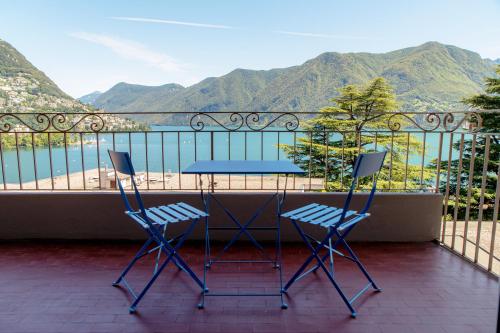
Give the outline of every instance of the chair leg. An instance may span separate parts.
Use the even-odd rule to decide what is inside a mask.
[[[158,267],[161,256],[161,246],[158,250],[157,257],[156,255],[155,265],[154,269],[153,274],[157,272]],[[164,238],[166,237],[166,233],[167,225],[166,223],[163,227],[163,236]]]
[[[197,309],[203,309],[204,307],[205,299],[205,295],[208,291],[208,288],[206,286],[206,281],[207,271],[209,267],[208,262],[210,259],[210,251],[209,230],[208,217],[209,216],[205,217],[205,229],[204,256],[203,277],[203,284],[202,291],[201,300],[197,307],[199,308]]]
[[[334,261],[333,252],[334,248],[332,246],[332,242],[331,237],[329,237],[328,242],[328,253],[322,257],[322,259],[324,262],[328,256],[329,258],[329,266],[332,276],[334,276]],[[319,266],[321,265],[317,264],[309,271],[311,272],[315,272],[321,267]],[[331,232],[330,227],[328,228],[328,232]]]
[[[296,272],[292,277],[286,284],[282,291],[285,292],[289,289],[292,284],[296,281],[303,272],[305,269],[311,262],[314,258],[313,254],[306,259],[306,260],[302,265]]]
[[[121,281],[125,275],[126,275],[136,262],[136,261],[142,257],[146,250],[148,246],[152,243],[153,239],[150,237],[144,244],[136,254],[134,257],[122,272],[118,278],[113,282],[112,286],[117,286]]]
[[[331,237],[328,237],[329,250],[330,264],[330,269],[332,277],[334,277],[334,266],[333,251]],[[331,228],[329,226],[328,230],[328,234],[332,233],[331,232]]]
[[[333,266],[333,253],[336,249],[338,245],[344,241],[345,241],[345,238],[349,233],[352,229],[352,227],[345,232],[341,235],[337,232],[339,231],[334,230],[333,231],[331,227],[328,228],[330,236],[328,249],[329,247],[329,249],[328,253],[323,256],[322,259],[323,263],[329,256]],[[319,267],[318,263],[311,270],[311,272],[315,272]],[[332,238],[334,234],[337,238],[333,244],[333,247],[331,241],[331,236]],[[316,239],[315,241],[319,244],[319,243]]]
[[[155,263],[155,267],[153,273],[153,274],[157,271],[159,264],[161,256],[161,248],[158,248],[158,251]],[[167,224],[165,224],[163,228],[162,234],[165,239],[167,238]],[[179,270],[184,270],[184,268],[173,258],[172,260]],[[178,238],[180,236],[178,236],[169,240],[169,242],[171,242]]]
[[[358,258],[354,252],[344,239],[342,237],[342,241],[344,246],[347,250],[348,251],[350,256],[354,259],[354,261],[365,276],[372,285],[375,290],[377,291],[381,291],[382,289],[377,286],[377,285]]]
[[[136,308],[138,304],[149,289],[153,284],[168,263],[172,258],[174,254],[172,252],[167,258],[160,267],[154,274],[140,293],[129,308],[129,312],[132,313],[136,312]]]
[[[276,249],[276,253],[275,266],[279,271],[280,286],[280,290],[281,308],[287,310],[288,306],[284,300],[283,293],[283,283],[282,264],[281,259],[282,261],[281,240],[281,203],[278,195],[277,200],[277,208],[278,212],[277,217],[277,225],[276,244],[275,242]]]
[[[289,281],[286,285],[284,289],[285,293],[290,287],[290,286],[300,278],[312,272],[315,272],[321,265],[317,264],[312,268],[303,274],[302,274],[307,266],[311,263],[315,256],[311,255],[304,263]],[[304,235],[303,240],[308,244],[308,248],[311,244],[307,241],[307,237],[300,227],[294,223],[295,227],[299,233]],[[335,249],[340,241],[338,238],[330,248]],[[321,242],[315,240],[319,244],[316,251],[318,251],[326,244],[321,244]],[[323,262],[328,256],[328,254],[322,258]],[[332,236],[330,232],[330,241]]]
[[[322,269],[325,273],[332,284],[339,294],[346,305],[350,311],[353,318],[356,317],[356,312],[351,303],[324,264],[323,259],[319,257],[318,252],[321,248],[325,246],[327,242],[332,238],[333,232],[328,232],[327,236],[320,244],[319,243],[315,249],[308,240],[307,237],[296,221],[292,220],[293,224],[299,233],[304,242],[310,250],[312,254],[311,255],[287,284],[285,287],[285,291],[296,280],[305,268],[312,260],[312,259],[316,259],[317,263]],[[335,241],[335,247],[336,245],[339,240]]]
[[[352,229],[352,227],[342,234],[335,230],[334,232],[337,237],[337,239],[333,245],[333,246],[329,242],[329,253],[325,255],[321,258],[323,262],[330,256],[330,260],[333,267],[333,252],[340,243],[342,243],[348,252],[350,256],[352,261],[357,264],[357,265],[366,278],[371,283],[373,288],[377,291],[383,290],[379,287],[377,285],[364,266],[354,252],[345,239],[347,235]],[[318,264],[309,271],[314,273],[320,266]],[[328,241],[331,242],[331,240]]]
[[[334,287],[337,291],[348,308],[351,312],[351,317],[355,318],[357,314],[351,303],[333,277],[329,272],[327,268],[324,264],[320,257],[316,254],[315,256],[318,263],[323,270]]]
[[[183,244],[187,237],[193,230],[199,219],[194,219],[188,229],[181,237],[175,246],[171,246],[163,236],[160,231],[152,228],[149,230],[151,237],[150,241],[154,240],[160,245],[159,249],[167,255],[167,257],[161,265],[155,272],[146,285],[133,302],[129,309],[129,313],[134,313],[138,304],[170,261],[177,262],[180,267],[182,267],[182,270],[189,274],[194,281],[203,288],[203,284],[179,255],[177,251]]]
[[[172,259],[176,260],[193,279],[196,282],[203,288],[203,285],[196,275],[194,273],[182,259],[177,252],[184,242],[189,234],[191,233],[199,219],[195,219],[191,224],[186,232],[177,243],[173,248],[157,230],[152,230],[153,235],[157,238],[160,245],[161,245],[160,249],[167,254],[167,257],[163,263],[146,285],[130,307],[129,310],[130,313],[134,313],[138,304],[143,297],[149,289],[166,266]]]
[[[158,239],[161,244],[163,244],[162,249],[163,252],[168,255],[172,255],[172,259],[175,260],[185,273],[186,272],[203,290],[204,285],[193,271],[189,267],[185,261],[181,258],[177,252],[178,250],[183,244],[186,239],[192,232],[199,219],[195,219],[190,225],[188,229],[182,236],[174,247],[169,244],[162,235],[157,232],[155,235]]]

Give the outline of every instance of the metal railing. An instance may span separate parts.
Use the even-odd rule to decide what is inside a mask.
[[[0,190],[85,190],[90,191],[116,189],[116,181],[106,149],[129,151],[135,165],[141,189],[150,190],[198,190],[198,182],[195,175],[182,175],[181,170],[196,160],[219,159],[258,160],[271,159],[290,159],[302,166],[306,173],[303,177],[294,177],[290,183],[292,190],[311,191],[345,191],[350,181],[349,175],[356,155],[364,151],[386,149],[388,153],[379,184],[380,191],[424,191],[444,194],[443,220],[440,238],[442,244],[492,272],[500,273],[500,241],[497,232],[500,186],[498,179],[500,146],[498,133],[491,133],[483,125],[483,118],[500,115],[498,111],[432,112],[428,113],[410,112],[383,113],[359,118],[354,122],[343,113],[331,113],[325,116],[339,121],[323,127],[315,127],[307,121],[326,113],[245,112],[91,113],[0,113]],[[278,177],[248,175],[240,176],[219,175],[211,178],[208,186],[223,190],[274,190],[284,180]],[[176,125],[144,127],[140,125],[145,119],[152,119],[156,122]]]

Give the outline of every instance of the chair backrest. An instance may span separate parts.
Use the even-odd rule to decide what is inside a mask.
[[[379,172],[382,166],[387,152],[383,150],[383,152],[372,153],[368,153],[360,154],[357,159],[353,170],[352,177],[356,179],[365,177],[370,176],[374,174]]]
[[[136,183],[134,177],[135,173],[130,156],[128,152],[120,152],[108,150],[109,155],[115,171],[118,185],[122,199],[126,207],[127,211],[132,212],[139,210],[142,215],[143,219],[149,223],[150,222],[146,215],[145,208],[140,194]],[[134,209],[127,197],[122,185],[118,173],[125,175],[130,176],[130,180],[133,189],[135,193],[135,198],[138,209]]]
[[[131,162],[130,155],[126,152],[120,152],[109,150],[108,151],[109,155],[111,159],[115,172],[118,172],[123,174],[132,176],[136,174],[135,173]]]
[[[363,209],[360,211],[360,215],[366,213],[369,209],[375,193],[378,175],[383,165],[386,154],[386,150],[381,152],[360,154],[357,159],[352,174],[352,181],[350,189],[344,205],[344,210],[339,223],[340,225],[343,221],[346,213],[349,209],[353,194],[356,186],[360,178],[372,176],[372,187],[368,198]]]

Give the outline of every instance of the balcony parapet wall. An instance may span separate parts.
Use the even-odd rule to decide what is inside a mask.
[[[144,238],[144,233],[135,223],[124,215],[124,207],[118,192],[79,192],[11,191],[0,193],[0,240],[33,239],[113,239],[136,240]],[[442,215],[442,195],[434,193],[378,193],[373,202],[370,217],[359,224],[349,236],[350,240],[359,241],[407,242],[423,242],[438,239]],[[270,193],[248,192],[223,192],[216,194],[224,204],[245,222],[266,199]],[[286,199],[285,211],[313,202],[337,206],[342,206],[347,193],[307,193],[289,192]],[[143,194],[146,205],[151,206],[182,201],[201,208],[199,192],[147,192]],[[214,204],[211,208],[210,226],[235,226]],[[283,218],[282,225],[282,240],[287,241],[298,241],[299,239],[291,223]],[[273,214],[276,205],[271,205],[253,226],[271,226],[275,221]],[[354,196],[352,209],[361,209],[368,194],[359,193]],[[274,240],[274,231],[256,231],[252,233],[260,240]],[[215,231],[210,233],[213,240],[226,240],[233,234],[225,231]],[[305,231],[318,236],[324,229],[305,224]],[[193,234],[194,239],[203,239],[203,223],[199,223]],[[174,234],[186,227],[182,223],[169,225],[169,233]]]

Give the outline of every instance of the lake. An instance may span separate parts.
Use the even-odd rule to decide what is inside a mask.
[[[162,140],[164,149],[164,172],[178,172],[197,160],[207,160],[211,158],[210,139],[210,132],[192,132],[190,127],[176,126],[154,126],[151,132],[146,133],[131,133],[129,142],[129,133],[115,133],[115,150],[128,151],[130,146],[132,150],[131,155],[136,171],[146,171],[146,154],[145,143],[147,134],[147,141],[148,169],[152,172],[162,172]],[[286,154],[278,148],[278,144],[293,144],[294,138],[294,132],[281,131],[279,132],[214,132],[214,159],[219,160],[231,159],[236,160],[266,160],[287,159]],[[85,141],[94,141],[83,145],[83,157],[85,170],[97,169],[98,163],[98,152],[101,167],[113,168],[107,152],[108,149],[113,149],[113,134],[99,134],[99,151],[95,142],[96,134],[84,135]],[[35,181],[35,166],[31,148],[20,148],[19,153],[21,169],[21,177],[23,182]],[[17,153],[15,149],[10,149],[3,152],[6,183],[19,183]],[[50,165],[49,150],[46,146],[35,148],[36,168],[38,179],[50,178]],[[78,144],[68,146],[67,155],[69,173],[82,172],[82,149]],[[64,147],[52,147],[52,154],[53,176],[66,175],[66,159]],[[425,164],[438,156],[439,133],[428,133],[426,140],[426,151]],[[444,135],[442,159],[447,159],[449,143],[449,135]],[[422,161],[420,154],[410,153],[409,163],[421,165]],[[416,137],[422,139],[424,134],[417,133]],[[298,139],[305,133],[295,133]],[[336,137],[341,138],[339,134],[332,134],[332,139]],[[163,132],[163,140],[161,131],[175,131],[173,132]],[[0,185],[4,182],[0,176]],[[455,142],[458,136],[454,137]],[[457,155],[456,150],[453,155]]]

